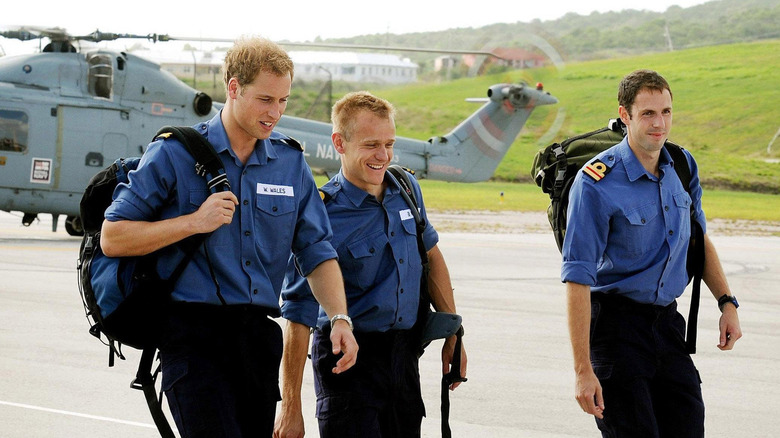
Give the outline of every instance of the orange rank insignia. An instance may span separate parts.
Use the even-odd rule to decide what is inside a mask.
[[[590,163],[583,167],[583,172],[592,178],[597,182],[601,180],[611,169],[601,161],[597,160]]]

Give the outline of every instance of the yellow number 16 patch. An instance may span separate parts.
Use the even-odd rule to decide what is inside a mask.
[[[583,169],[584,173],[592,178],[597,182],[601,180],[611,169],[605,164],[598,160],[593,162],[586,165]]]

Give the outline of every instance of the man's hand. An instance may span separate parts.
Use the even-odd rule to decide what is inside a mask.
[[[332,351],[334,355],[343,354],[332,371],[335,375],[341,373],[349,369],[355,364],[359,347],[355,338],[347,322],[343,320],[336,321],[331,330],[330,339],[333,347]]]
[[[590,369],[581,373],[577,373],[576,378],[576,398],[583,411],[589,414],[595,415],[598,419],[603,419],[603,412],[605,408],[603,399],[602,388],[598,379],[592,369]]]
[[[286,409],[282,409],[275,422],[273,434],[273,438],[303,438],[305,434],[304,421],[300,406],[298,406],[297,410],[290,408]]]
[[[453,362],[453,358],[456,340],[458,336],[454,335],[446,339],[441,351],[442,363],[442,372],[444,376],[451,371],[451,366]],[[467,357],[465,348],[461,339],[461,353],[460,376],[464,378],[466,377],[467,367]],[[450,390],[456,389],[462,382],[456,382],[450,385]]]
[[[191,214],[191,225],[195,233],[206,233],[211,232],[223,225],[231,223],[238,201],[235,195],[229,191],[224,191],[211,194],[195,213]]]
[[[722,314],[719,321],[719,329],[720,335],[719,344],[716,346],[721,350],[731,350],[735,344],[742,336],[737,310],[733,304],[728,303],[724,305]]]

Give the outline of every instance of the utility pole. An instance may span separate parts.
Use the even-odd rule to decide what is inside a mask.
[[[670,33],[669,28],[668,22],[666,22],[665,25],[665,30],[664,34],[666,41],[668,49],[670,52],[674,50]]]

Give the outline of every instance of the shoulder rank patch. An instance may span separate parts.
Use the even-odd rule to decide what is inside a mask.
[[[172,134],[172,132],[165,132],[160,134],[155,138],[158,139],[168,139]]]
[[[604,178],[604,177],[611,169],[605,164],[598,160],[593,161],[584,166],[582,171],[587,175],[597,182]]]
[[[328,203],[331,200],[332,196],[321,189],[319,189],[319,193],[321,198],[324,203]]]
[[[295,139],[291,137],[286,138],[280,139],[283,143],[292,148],[299,151],[303,152],[304,150],[303,146]]]

